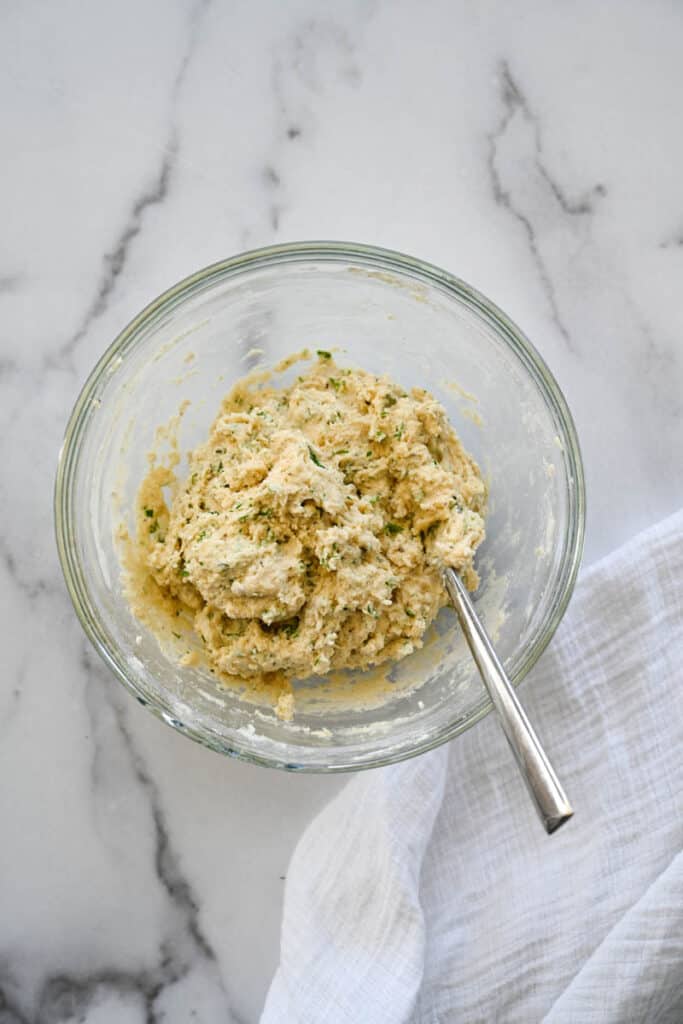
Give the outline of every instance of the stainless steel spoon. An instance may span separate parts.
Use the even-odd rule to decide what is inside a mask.
[[[550,835],[572,816],[573,810],[561,785],[521,705],[460,578],[452,568],[444,570],[444,582],[472,654],[490,697],[546,832]]]

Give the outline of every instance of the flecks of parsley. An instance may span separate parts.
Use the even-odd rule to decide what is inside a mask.
[[[154,516],[154,510],[151,508],[145,508],[144,511],[146,517],[150,518]]]
[[[395,535],[403,531],[403,527],[401,525],[391,522],[387,522],[384,527],[384,531],[389,535]]]
[[[406,607],[405,610],[406,615],[410,618],[415,618],[415,612],[411,609]]]
[[[318,349],[317,352],[318,357],[322,359],[329,359],[333,358],[330,352],[326,350]]]
[[[308,449],[311,460],[320,468],[325,468],[325,467],[312,447],[309,444]]]

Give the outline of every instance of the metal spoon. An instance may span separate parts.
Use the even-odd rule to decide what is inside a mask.
[[[505,735],[512,750],[546,832],[550,835],[572,816],[573,810],[561,785],[521,705],[460,578],[451,567],[444,570],[445,585],[476,664],[497,713]]]

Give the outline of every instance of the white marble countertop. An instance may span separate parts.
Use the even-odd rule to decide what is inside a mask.
[[[299,238],[344,238],[394,247],[443,265],[490,295],[522,326],[551,365],[572,406],[584,450],[589,500],[586,561],[591,561],[681,504],[683,452],[683,236],[681,108],[683,8],[665,2],[431,3],[349,0],[345,3],[155,0],[110,4],[61,1],[53,4],[5,4],[0,15],[0,120],[4,155],[0,169],[0,413],[3,443],[1,568],[5,632],[0,707],[0,1018],[5,1022],[256,1021],[277,956],[279,915],[288,858],[301,828],[342,782],[323,778],[292,777],[223,760],[171,732],[131,702],[90,651],[69,604],[53,544],[51,494],[56,458],[68,413],[88,370],[125,322],[153,296],[192,270],[245,248]]]

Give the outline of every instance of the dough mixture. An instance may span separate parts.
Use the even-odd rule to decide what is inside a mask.
[[[142,563],[166,597],[191,616],[211,667],[229,682],[283,681],[284,688],[276,709],[282,717],[291,717],[293,704],[288,680],[346,668],[367,668],[389,659],[401,659],[418,647],[427,628],[447,600],[439,572],[444,564],[457,568],[471,591],[479,583],[472,558],[484,535],[486,489],[477,465],[462,447],[439,402],[419,387],[407,392],[387,378],[339,367],[329,352],[319,351],[311,368],[286,389],[244,379],[225,397],[206,442],[192,453],[189,478],[179,486],[170,468],[153,467],[141,488],[136,532]],[[163,488],[171,485],[173,497],[166,501]]]

